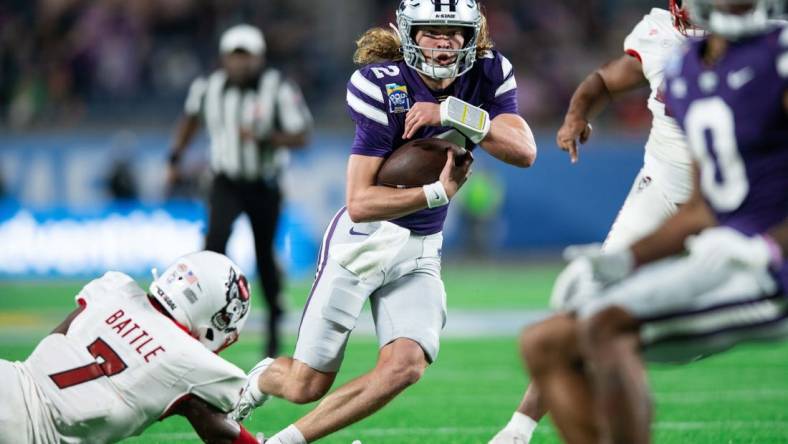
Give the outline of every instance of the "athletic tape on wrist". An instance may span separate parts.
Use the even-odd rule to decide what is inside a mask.
[[[449,199],[443,185],[439,180],[433,183],[422,186],[427,202],[428,208],[434,208],[443,206],[449,204]]]
[[[491,125],[488,112],[478,107],[474,106],[455,97],[450,96],[440,104],[440,113],[441,125],[454,127],[476,144],[480,143],[489,133]]]

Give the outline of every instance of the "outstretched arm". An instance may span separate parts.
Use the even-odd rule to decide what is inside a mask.
[[[573,95],[562,126],[557,133],[557,144],[563,151],[569,151],[572,163],[576,162],[578,158],[578,151],[577,140],[584,144],[590,136],[591,132],[589,121],[598,115],[614,95],[633,90],[646,85],[647,81],[644,75],[641,62],[636,57],[625,55],[619,58],[609,62],[592,73],[578,86]]]
[[[173,413],[186,417],[196,432],[205,443],[216,444],[260,444],[239,422],[228,418],[227,414],[220,411],[199,398],[191,397],[179,403]]]

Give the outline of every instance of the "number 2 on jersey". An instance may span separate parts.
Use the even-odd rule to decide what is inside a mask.
[[[716,209],[728,212],[738,209],[749,192],[749,185],[745,167],[739,151],[736,136],[734,114],[728,105],[719,97],[711,97],[692,102],[685,118],[685,126],[690,145],[700,161],[701,173],[701,186],[705,195]]]
[[[382,79],[386,76],[396,76],[400,74],[400,69],[394,65],[390,65],[385,67],[374,67],[370,69],[378,79]]]
[[[87,348],[91,355],[99,361],[84,366],[49,375],[52,380],[61,390],[70,387],[94,380],[100,377],[110,377],[124,371],[128,367],[117,353],[105,342],[99,337],[93,342]]]

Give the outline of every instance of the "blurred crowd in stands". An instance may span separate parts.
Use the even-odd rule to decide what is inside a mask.
[[[316,114],[318,126],[351,126],[343,111],[345,83],[352,72],[353,41],[368,27],[390,23],[398,0],[3,0],[0,4],[0,128],[17,130],[109,124],[170,125],[176,118],[191,79],[216,67],[218,37],[225,28],[241,22],[255,24],[264,31],[268,45],[268,60],[299,82]],[[557,127],[574,88],[590,70],[605,61],[622,53],[622,39],[652,6],[664,6],[665,1],[628,0],[484,0],[495,45],[514,63],[517,73],[522,114],[536,126]],[[642,93],[619,102],[605,120],[617,122],[615,127],[640,131],[650,123]]]

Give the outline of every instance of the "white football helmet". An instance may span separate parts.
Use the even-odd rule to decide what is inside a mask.
[[[446,79],[460,76],[472,68],[476,58],[476,47],[482,18],[478,3],[474,0],[401,0],[396,15],[397,25],[396,29],[401,41],[404,60],[408,66],[423,74],[436,79]],[[453,64],[444,66],[427,63],[424,55],[424,51],[437,51],[431,48],[419,47],[414,38],[419,26],[458,26],[468,28],[464,47],[458,50],[441,49],[440,52],[456,52],[456,58]]]
[[[774,19],[778,19],[782,16],[785,6],[785,0],[686,0],[693,22],[713,33],[730,40],[734,40],[767,31],[772,25]]]
[[[251,301],[249,283],[239,267],[224,255],[208,251],[201,251],[178,258],[160,277],[154,273],[154,280],[150,286],[150,293],[175,320],[188,329],[192,336],[209,349],[217,353],[235,342],[248,316]]]

